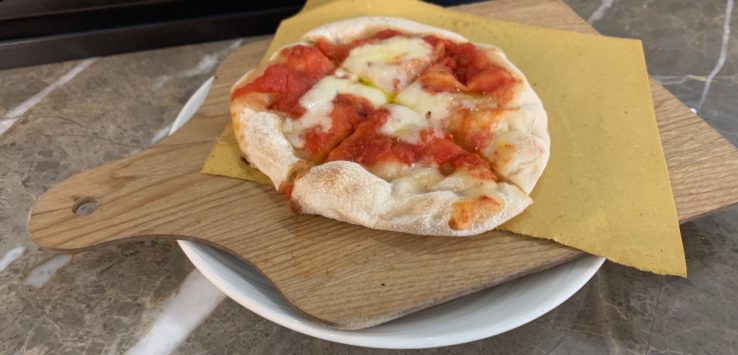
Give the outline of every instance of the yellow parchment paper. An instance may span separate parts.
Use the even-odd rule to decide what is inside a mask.
[[[482,18],[411,0],[394,0],[391,7],[383,0],[335,0],[331,1],[309,1],[301,13],[282,22],[268,51],[266,58],[276,49],[298,40],[303,33],[322,24],[345,18],[374,15],[402,17],[458,32],[474,42],[493,44],[501,48],[524,73],[542,100],[547,111],[552,144],[550,161],[532,196],[535,202],[522,214],[500,228],[512,232],[547,239],[606,258],[617,263],[656,273],[686,276],[686,267],[677,217],[664,156],[657,129],[644,57],[640,41],[554,30]],[[264,175],[242,162],[232,130],[228,125],[204,167],[202,172],[269,183]]]

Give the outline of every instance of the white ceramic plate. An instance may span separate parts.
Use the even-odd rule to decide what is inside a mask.
[[[520,326],[541,316],[565,301],[581,288],[593,276],[603,263],[604,258],[588,256],[566,264],[430,308],[375,327],[354,331],[335,330],[305,317],[290,306],[265,278],[256,271],[236,258],[211,247],[193,242],[179,241],[180,247],[202,274],[224,293],[248,309],[278,324],[305,334],[331,341],[360,346],[380,348],[425,348],[452,345],[476,340],[496,335]],[[190,119],[203,102],[212,85],[212,78],[201,86],[185,105],[173,124],[171,132],[175,131]]]

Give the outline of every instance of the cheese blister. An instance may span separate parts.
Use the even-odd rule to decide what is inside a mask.
[[[433,51],[431,45],[419,38],[393,37],[380,41],[353,48],[342,64],[343,68],[358,75],[362,80],[372,84],[387,93],[397,93],[414,80],[421,71],[431,62]]]
[[[443,120],[449,117],[455,104],[453,95],[445,92],[431,93],[425,90],[419,82],[414,82],[398,94],[395,99],[396,103],[412,108],[415,112],[431,121],[432,125],[436,127],[440,127]]]
[[[406,107],[397,105],[388,105],[389,114],[386,121],[381,127],[380,132],[388,136],[394,136],[405,142],[412,144],[416,144],[420,143],[420,131],[424,129],[432,127],[430,121],[422,117],[412,110]]]

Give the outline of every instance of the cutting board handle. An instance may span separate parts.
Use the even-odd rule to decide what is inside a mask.
[[[218,204],[213,202],[214,196],[220,196],[221,201],[227,199],[228,190],[245,184],[242,180],[207,176],[209,183],[202,183],[204,177],[200,170],[225,123],[222,107],[227,107],[228,94],[234,81],[243,70],[256,64],[263,54],[263,49],[268,41],[258,41],[238,49],[218,66],[209,94],[196,114],[181,128],[155,145],[130,157],[73,176],[52,187],[37,200],[29,215],[28,228],[32,240],[42,247],[57,251],[80,251],[118,240],[144,237],[149,238],[186,239],[206,242],[212,231],[201,218]],[[212,183],[213,179],[224,179],[217,183]]]
[[[193,139],[191,135],[174,134],[148,149],[130,157],[74,175],[57,184],[43,194],[36,202],[30,213],[28,224],[31,239],[43,248],[58,251],[80,251],[121,239],[138,238],[197,239],[187,227],[193,225],[192,220],[185,223],[181,219],[199,214],[198,204],[187,203],[186,194],[196,192],[201,165],[213,140],[209,139]],[[199,113],[186,126],[188,131],[208,128],[202,123],[207,117]],[[217,132],[203,136],[216,137]]]

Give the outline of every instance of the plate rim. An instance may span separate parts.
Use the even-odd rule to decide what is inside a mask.
[[[299,319],[285,313],[273,310],[237,291],[235,283],[229,282],[225,274],[208,264],[213,263],[223,268],[229,268],[208,254],[204,246],[196,242],[182,240],[178,240],[178,245],[193,264],[216,288],[244,307],[264,318],[292,330],[324,340],[351,345],[375,348],[398,349],[419,349],[455,345],[491,337],[519,327],[540,317],[554,309],[567,300],[582,288],[599,270],[605,259],[601,257],[589,255],[577,260],[570,261],[555,268],[574,263],[586,263],[585,268],[581,271],[581,275],[575,284],[543,307],[536,308],[523,319],[516,322],[509,322],[507,326],[493,331],[483,327],[460,334],[455,333],[440,337],[420,337],[399,341],[395,339],[381,340],[381,335],[373,336],[362,336],[362,330],[346,331],[328,327],[308,318]],[[169,135],[171,135],[191,118],[204,101],[212,85],[214,77],[210,77],[190,97],[172,123]]]

